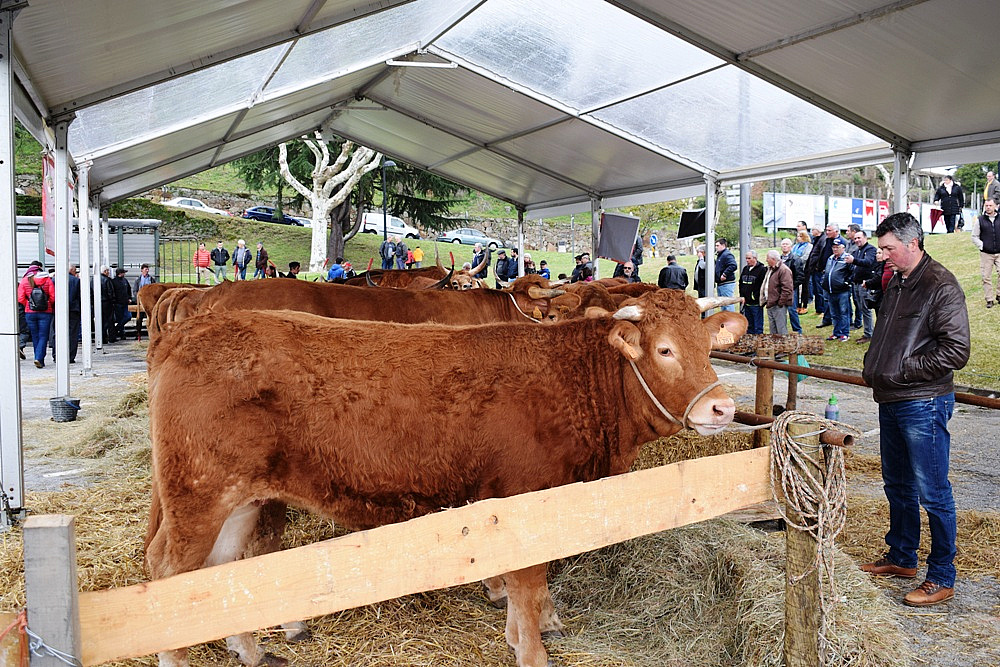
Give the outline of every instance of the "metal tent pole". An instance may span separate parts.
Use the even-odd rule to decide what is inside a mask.
[[[0,219],[0,257],[5,258],[0,264],[0,343],[0,377],[6,378],[4,389],[0,394],[0,533],[10,527],[22,512],[24,501],[23,456],[21,422],[21,383],[18,351],[19,321],[16,301],[17,275],[14,152],[14,120],[12,93],[13,65],[11,42],[11,28],[17,9],[0,9],[0,129]]]

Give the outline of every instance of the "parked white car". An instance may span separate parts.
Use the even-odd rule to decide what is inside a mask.
[[[377,211],[363,213],[363,220],[361,229],[362,233],[383,234],[383,229],[387,227],[387,235],[416,239],[420,239],[420,234],[419,230],[407,224],[401,219],[395,216],[389,215],[386,222],[383,212]]]
[[[207,205],[199,199],[184,197],[180,197],[161,202],[164,206],[168,206],[184,208],[197,211],[204,213],[228,216],[232,216],[230,212],[222,209],[211,207]]]

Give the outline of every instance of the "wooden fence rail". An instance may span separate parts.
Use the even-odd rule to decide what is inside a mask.
[[[76,601],[82,664],[91,665],[192,645],[243,632],[314,617],[419,592],[449,587],[610,545],[625,540],[709,519],[771,498],[768,450],[754,450],[690,460],[656,468],[500,499],[493,499],[297,548],[123,588],[74,594],[55,585],[28,593],[29,626],[36,609],[52,614],[62,603]],[[50,541],[53,519],[38,516],[24,522],[26,552],[37,536]],[[75,621],[72,608],[64,613],[68,636]],[[68,572],[76,566],[72,556],[62,565]],[[58,649],[59,636],[42,638]],[[71,576],[51,577],[52,582],[70,582]],[[66,540],[72,541],[72,522]]]

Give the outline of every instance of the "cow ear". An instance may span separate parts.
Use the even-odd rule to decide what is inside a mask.
[[[642,350],[640,345],[641,335],[639,329],[632,323],[628,321],[619,321],[612,329],[609,335],[609,343],[631,361],[637,361],[642,355]]]
[[[585,309],[584,314],[584,318],[590,319],[611,318],[612,312],[598,306],[590,306]]]
[[[721,311],[703,320],[703,324],[710,334],[712,341],[712,349],[721,350],[730,348],[740,338],[745,334],[749,324],[743,315],[728,311]]]

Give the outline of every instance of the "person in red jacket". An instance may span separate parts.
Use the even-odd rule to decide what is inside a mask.
[[[33,262],[18,285],[17,300],[24,306],[26,319],[31,336],[34,352],[34,363],[37,368],[43,368],[49,335],[54,313],[55,287],[53,280],[42,270],[40,263]],[[35,291],[36,286],[40,291]]]

